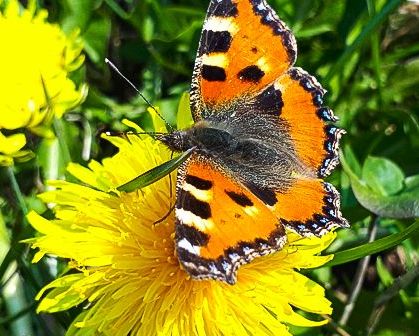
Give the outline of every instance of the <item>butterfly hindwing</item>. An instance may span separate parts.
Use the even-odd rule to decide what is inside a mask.
[[[296,151],[298,156],[304,165],[311,169],[318,177],[326,177],[338,163],[338,150],[339,140],[344,131],[329,123],[337,120],[332,111],[323,105],[323,98],[325,91],[313,76],[299,68],[291,68],[287,73],[278,78],[274,85],[277,90],[281,92],[282,105],[280,117],[289,125],[288,129]]]
[[[194,278],[201,279],[213,278],[221,280],[231,284],[235,282],[237,268],[242,264],[247,263],[257,256],[268,254],[278,250],[286,243],[285,230],[271,210],[257,197],[233,178],[212,160],[199,155],[195,154],[179,168],[177,185],[176,226],[176,242],[178,258],[183,266]]]
[[[339,141],[344,131],[331,123],[337,120],[331,109],[323,105],[323,98],[325,91],[313,76],[299,68],[291,68],[274,82],[266,87],[250,100],[253,110],[270,117],[274,116],[278,118],[278,123],[285,125],[286,131],[291,140],[292,148],[296,153],[300,162],[314,175],[321,177],[327,176],[339,162],[338,153]]]
[[[308,179],[296,178],[288,190],[276,193],[276,198],[277,202],[274,206],[274,213],[285,227],[294,231],[303,236],[320,236],[338,227],[347,227],[348,223],[342,216],[340,209],[340,197],[337,191],[330,183],[324,182],[318,179]]]
[[[221,105],[227,104],[235,99],[254,94],[275,80],[295,62],[296,54],[296,47],[295,38],[287,27],[278,17],[265,0],[211,0],[202,33],[193,75],[191,89],[191,105],[195,121],[208,116],[209,111]]]

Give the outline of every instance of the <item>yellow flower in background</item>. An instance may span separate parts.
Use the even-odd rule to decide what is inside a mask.
[[[107,192],[170,158],[170,151],[149,136],[128,135],[128,139],[105,137],[120,149],[116,155],[100,163],[92,161],[87,168],[71,163],[69,170],[81,183],[58,181],[52,183],[56,190],[42,194],[41,198],[46,202],[55,203],[55,219],[48,220],[32,212],[28,218],[40,235],[30,240],[32,247],[39,249],[34,259],[34,263],[46,254],[68,259],[68,264],[71,274],[63,275],[45,287],[37,296],[41,299],[38,312],[58,312],[80,304],[86,306],[68,330],[67,335],[160,335],[164,336],[265,335],[289,335],[287,325],[306,326],[318,326],[328,322],[322,319],[311,320],[299,314],[297,309],[316,314],[330,314],[332,310],[323,288],[296,270],[322,266],[332,256],[318,256],[336,237],[331,233],[321,238],[303,238],[289,233],[289,243],[280,252],[259,258],[240,268],[237,283],[233,286],[217,281],[193,281],[180,266],[175,254],[174,239],[174,214],[166,216],[175,201],[174,172],[170,183],[169,176],[141,190],[117,194]],[[154,222],[165,218],[160,224]]]
[[[32,153],[27,150],[22,150],[26,143],[26,137],[22,134],[15,134],[8,136],[3,135],[0,131],[0,166],[10,166],[14,164],[14,160],[21,161],[26,161],[32,157]]]
[[[0,0],[0,5],[3,9],[0,13],[0,43],[1,47],[0,60],[0,129],[13,130],[23,128],[27,128],[38,134],[47,135],[48,126],[54,117],[60,118],[64,112],[80,103],[85,96],[86,90],[84,86],[77,88],[75,84],[69,77],[69,73],[80,67],[85,58],[81,54],[82,46],[76,33],[66,37],[59,25],[47,23],[47,13],[44,9],[36,12],[35,1],[30,1],[27,9],[23,8],[16,0]]]

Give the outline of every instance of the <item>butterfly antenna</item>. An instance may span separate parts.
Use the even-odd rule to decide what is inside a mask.
[[[122,74],[120,70],[107,58],[105,58],[105,63],[106,63],[117,73],[135,90],[146,103],[149,107],[151,107],[154,111],[163,121],[167,126],[172,133],[173,130],[172,126],[166,121],[166,120],[157,110],[149,101],[137,88],[124,74]]]
[[[140,135],[144,134],[149,135],[161,135],[166,134],[168,133],[160,132],[138,132],[134,131],[122,132],[117,132],[107,131],[103,133],[107,136],[113,136],[132,135]]]

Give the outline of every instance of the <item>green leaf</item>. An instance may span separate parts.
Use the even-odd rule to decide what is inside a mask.
[[[64,14],[62,20],[61,25],[66,32],[70,32],[77,28],[84,32],[89,23],[92,13],[94,13],[94,9],[98,7],[101,1],[99,0],[72,1],[67,0],[62,2],[62,5],[64,9],[63,12]]]
[[[419,187],[411,191],[407,190],[397,195],[389,196],[385,196],[377,192],[369,187],[366,181],[359,178],[354,172],[345,157],[345,155],[341,155],[341,162],[345,172],[350,177],[352,189],[357,200],[362,206],[375,214],[382,217],[395,218],[413,218],[419,216]]]
[[[373,192],[358,181],[351,179],[352,184],[351,184],[354,194],[357,199],[365,208],[378,215],[383,217],[396,218],[413,218],[419,216],[419,189],[415,192],[404,192],[403,194],[396,196],[390,196],[386,197]]]
[[[104,61],[105,55],[107,51],[108,45],[108,41],[110,36],[111,28],[111,22],[108,18],[98,16],[91,20],[89,25],[87,29],[83,35],[84,47],[85,51],[93,62],[102,67],[105,65]]]
[[[370,243],[367,243],[344,251],[338,252],[334,254],[334,258],[323,266],[329,267],[346,263],[358,259],[365,257],[365,256],[375,254],[393,247],[399,244],[406,239],[418,234],[419,226],[419,220],[416,220],[415,222],[403,231],[398,233],[393,234]]]
[[[135,190],[143,188],[157,181],[173,171],[179,167],[191,154],[194,148],[192,148],[187,151],[183,153],[179,156],[164,163],[142,174],[130,181],[116,188],[118,191],[131,192]]]
[[[392,284],[394,279],[393,278],[391,274],[383,262],[381,257],[378,257],[377,260],[376,265],[377,273],[381,281],[384,286],[388,287]]]
[[[159,20],[160,32],[156,34],[155,39],[167,42],[173,41],[179,39],[185,38],[185,41],[189,41],[190,38],[195,31],[199,31],[202,25],[203,12],[194,8],[187,8],[179,6],[161,6],[157,13]]]
[[[146,17],[143,21],[143,27],[142,31],[143,35],[143,39],[146,43],[150,43],[154,35],[154,24],[153,20],[149,17]]]
[[[402,170],[394,163],[388,159],[369,156],[366,160],[363,167],[362,172],[362,178],[367,184],[370,187],[375,191],[383,195],[393,195],[397,193],[403,189],[404,183],[404,174]]]
[[[343,152],[345,154],[344,157],[341,157],[341,160],[344,160],[350,168],[350,173],[355,174],[355,176],[360,176],[362,172],[362,168],[351,146],[347,145],[345,145]],[[349,174],[351,178],[353,176]]]
[[[410,176],[405,179],[405,183],[406,187],[405,190],[408,191],[414,191],[418,189],[419,189],[419,175],[412,175],[414,176]]]

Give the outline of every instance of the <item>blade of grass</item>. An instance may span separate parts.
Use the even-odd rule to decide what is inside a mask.
[[[6,265],[3,273],[0,278],[0,289],[2,300],[2,305],[8,315],[14,315],[28,305],[25,287],[25,279],[20,272],[20,269],[16,259],[13,259],[6,263],[2,261],[2,265]],[[33,335],[33,333],[29,316],[23,315],[15,319],[4,323],[10,330],[10,335]],[[2,216],[0,214],[0,261],[7,255],[6,251],[13,248],[8,235],[6,226]],[[19,231],[17,231],[13,233],[16,235]],[[13,230],[16,230],[16,226],[14,226]]]
[[[366,335],[372,335],[376,329],[381,318],[389,302],[395,297],[400,294],[398,293],[415,281],[416,281],[419,276],[419,265],[417,265],[405,274],[394,280],[393,284],[388,288],[379,296],[375,300],[374,305],[374,309],[369,318],[367,326]]]
[[[402,0],[389,0],[379,13],[376,14],[368,23],[351,45],[347,46],[345,50],[334,65],[330,69],[325,78],[325,82],[330,82],[335,75],[340,72],[345,65],[346,61],[350,58],[353,53],[365,43],[368,38],[377,28],[390,14],[393,11],[401,4]]]
[[[376,29],[371,35],[371,42],[372,58],[376,83],[377,87],[377,94],[378,92],[377,99],[378,107],[381,111],[383,101],[382,94],[381,71],[380,43],[378,33]],[[366,0],[367,4],[368,10],[370,17],[375,17],[376,13],[375,3],[371,0]]]
[[[35,308],[37,303],[35,302],[33,302],[18,312],[13,315],[5,317],[0,319],[0,326],[5,325],[16,320],[29,313],[32,311],[33,313],[35,310]]]
[[[18,183],[14,174],[13,167],[7,167],[6,169],[9,180],[13,191],[18,202],[19,206],[25,216],[28,212],[28,209],[25,202],[23,195],[21,191]]]
[[[343,251],[335,253],[334,258],[322,267],[329,267],[338,265],[342,264],[358,259],[362,258],[368,255],[375,254],[393,247],[399,244],[406,239],[410,238],[414,235],[419,233],[419,220],[417,220],[403,231],[398,233],[393,234],[370,243],[367,243],[360,246]]]
[[[17,264],[13,263],[9,266],[8,272],[14,272],[10,280],[2,289],[2,295],[4,299],[7,313],[16,317],[9,320],[11,333],[16,336],[23,335],[34,335],[32,330],[30,316],[27,315],[28,311],[22,314],[18,314],[26,309],[24,308],[29,306],[28,305],[25,295],[25,284],[24,280],[20,275],[15,268]]]
[[[104,1],[119,17],[125,20],[127,20],[131,17],[130,13],[126,12],[118,3],[112,0],[106,0]]]
[[[168,69],[173,71],[179,74],[187,76],[190,74],[190,70],[183,66],[184,65],[174,64],[173,61],[167,58],[159,52],[157,48],[156,48],[151,44],[147,45],[147,49],[153,57],[157,63]]]
[[[194,148],[192,148],[187,151],[183,153],[179,156],[164,163],[142,174],[130,181],[116,188],[118,191],[131,192],[135,190],[143,188],[157,181],[170,173],[180,166],[187,158],[191,155]]]

